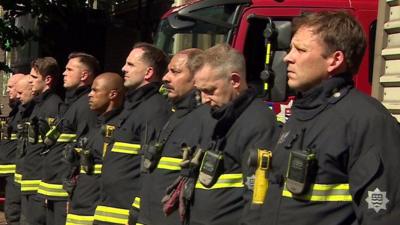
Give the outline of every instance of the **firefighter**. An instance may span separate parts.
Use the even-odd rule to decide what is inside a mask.
[[[292,116],[285,125],[277,145],[272,154],[272,164],[269,174],[269,189],[267,194],[260,224],[300,224],[386,224],[382,221],[386,216],[393,215],[399,211],[400,187],[398,172],[400,168],[399,162],[400,128],[396,121],[378,101],[354,89],[353,75],[358,71],[366,46],[366,38],[361,26],[352,16],[345,12],[318,12],[306,14],[295,19],[293,23],[293,37],[291,41],[291,49],[284,59],[288,66],[288,86],[299,93],[292,107]]]
[[[80,174],[77,180],[76,186],[71,196],[70,207],[67,219],[66,224],[85,225],[93,223],[95,210],[97,204],[100,198],[100,185],[99,181],[101,174],[102,161],[104,150],[110,140],[112,133],[116,129],[117,115],[121,112],[124,96],[123,80],[120,75],[113,73],[103,73],[96,77],[92,85],[89,95],[89,108],[98,115],[97,120],[96,129],[92,129],[89,133],[85,135],[78,141],[80,150],[78,154],[80,159]]]
[[[7,93],[11,110],[7,118],[0,121],[0,132],[1,130],[0,143],[1,148],[0,155],[0,175],[5,183],[5,201],[4,208],[7,224],[14,225],[19,224],[20,219],[21,207],[20,190],[14,183],[15,163],[16,155],[17,139],[16,135],[17,129],[17,123],[20,118],[18,117],[19,107],[20,104],[17,98],[17,94],[15,88],[16,83],[21,79],[24,78],[24,74],[14,74],[9,79],[7,83]]]
[[[17,97],[20,103],[20,108],[17,117],[17,140],[16,171],[14,176],[14,180],[16,185],[20,190],[21,195],[21,223],[24,224],[28,223],[29,216],[29,212],[28,195],[24,195],[23,191],[22,174],[24,164],[23,160],[28,148],[28,126],[31,120],[31,116],[36,102],[33,94],[29,76],[27,75],[22,78],[16,85]],[[40,213],[40,208],[36,211]]]
[[[252,175],[249,171],[245,158],[251,151],[255,151],[260,148],[271,150],[280,130],[274,114],[261,99],[256,98],[256,93],[254,89],[248,87],[246,81],[246,67],[243,55],[226,44],[219,44],[205,51],[196,70],[195,79],[195,87],[201,91],[202,102],[212,107],[211,116],[217,120],[215,127],[212,132],[211,142],[205,152],[199,171],[198,181],[195,187],[193,204],[191,209],[190,224],[205,224],[209,225],[218,224],[238,224],[243,219],[254,216],[243,209],[252,192]]]
[[[165,72],[168,61],[165,54],[154,46],[146,43],[137,43],[131,51],[122,70],[124,73],[124,85],[127,89],[126,98],[123,110],[119,116],[117,126],[111,138],[112,142],[108,145],[104,155],[101,180],[102,190],[102,198],[95,212],[94,224],[128,224],[129,211],[136,195],[137,197],[140,190],[140,182],[139,178],[141,157],[139,155],[139,151],[143,140],[146,136],[147,127],[152,127],[161,128],[168,117],[170,112],[169,104],[159,92],[161,78]]]
[[[46,133],[44,142],[47,146],[45,150],[41,152],[42,160],[43,164],[41,180],[38,189],[38,195],[45,200],[46,214],[46,224],[56,225],[60,224],[64,225],[66,220],[68,193],[73,187],[70,181],[74,177],[72,171],[75,167],[70,168],[70,164],[64,162],[63,157],[64,149],[66,145],[73,142],[83,134],[87,132],[94,127],[96,120],[95,113],[90,110],[88,104],[88,94],[94,78],[99,72],[99,65],[98,60],[93,56],[85,53],[78,52],[69,54],[67,65],[63,75],[63,85],[66,90],[66,95],[65,99],[66,109],[60,110],[58,117],[49,119],[50,130]],[[65,177],[71,178],[64,182]]]
[[[211,129],[214,122],[210,115],[209,107],[201,104],[199,92],[194,88],[194,76],[193,71],[195,57],[201,54],[203,50],[197,49],[188,49],[177,53],[171,60],[168,66],[168,72],[163,78],[164,85],[168,94],[168,99],[173,103],[173,113],[161,132],[154,140],[150,141],[147,146],[150,148],[155,145],[161,145],[158,155],[149,153],[153,158],[148,160],[153,165],[147,169],[142,160],[143,175],[143,180],[140,204],[135,204],[132,206],[140,208],[139,222],[148,225],[175,225],[185,221],[189,214],[188,208],[191,195],[186,202],[179,199],[179,195],[173,194],[179,191],[183,191],[183,184],[194,186],[196,177],[191,176],[190,171],[193,167],[198,167],[189,163],[190,158],[196,158],[195,155],[202,153],[195,147],[200,147],[200,142],[208,143],[210,137]],[[144,160],[146,160],[147,155],[144,151]],[[164,198],[166,191],[168,192],[166,197]]]

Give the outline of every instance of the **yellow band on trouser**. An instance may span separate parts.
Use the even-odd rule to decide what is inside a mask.
[[[112,223],[117,224],[127,224],[129,219],[129,210],[127,209],[116,208],[112,207],[103,206],[99,205],[101,206],[97,206],[94,217],[95,220],[99,221]]]
[[[240,174],[224,174],[220,175],[218,179],[214,185],[212,187],[208,188],[204,187],[199,181],[197,182],[195,188],[198,189],[203,189],[207,190],[225,188],[240,188],[244,187],[243,180],[243,176],[240,172]]]
[[[62,185],[60,184],[51,184],[41,181],[39,184],[38,193],[46,196],[57,197],[68,197],[68,193],[64,190]]]
[[[7,165],[0,165],[0,174],[11,174],[15,173],[16,167],[16,165],[14,164],[11,164]]]
[[[94,169],[92,173],[93,174],[101,174],[102,166],[102,164],[96,164],[94,165]],[[80,174],[86,174],[86,172],[83,168],[82,165],[80,169]]]
[[[135,197],[135,198],[132,204],[132,207],[139,209],[140,209],[141,198],[139,197]]]
[[[285,184],[284,189],[282,193],[282,196],[290,198],[313,201],[352,201],[352,197],[349,191],[349,184],[312,184],[308,193],[301,195],[296,195],[294,196],[291,192],[287,190],[286,186]]]
[[[14,182],[20,184],[21,184],[22,178],[22,174],[15,173],[14,176]]]
[[[178,158],[166,157],[161,157],[161,158],[157,166],[158,169],[175,170],[181,170],[179,163],[182,162],[182,159]]]
[[[39,187],[40,180],[24,180],[22,179],[20,183],[21,185],[21,190],[22,192],[37,191]]]
[[[111,152],[115,152],[129,154],[138,154],[141,147],[141,145],[139,144],[135,144],[120,142],[115,142],[113,145],[113,149],[112,147]]]
[[[68,142],[74,142],[77,136],[76,134],[71,134],[61,133],[57,140],[57,142],[65,143]]]
[[[85,216],[73,214],[67,214],[66,223],[66,225],[92,225],[94,220],[94,216]]]

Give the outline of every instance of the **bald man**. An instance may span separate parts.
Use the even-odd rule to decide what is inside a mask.
[[[0,158],[0,176],[5,182],[5,195],[6,199],[5,204],[5,215],[7,224],[19,224],[21,209],[21,201],[19,188],[14,184],[15,162],[15,157],[17,144],[16,139],[17,123],[20,118],[18,115],[19,109],[19,102],[17,98],[16,85],[20,80],[24,78],[25,74],[14,74],[9,79],[7,85],[7,92],[9,100],[9,105],[11,110],[6,120],[1,121]]]
[[[120,112],[124,97],[124,82],[121,76],[115,73],[106,72],[96,77],[92,85],[89,95],[89,106],[91,110],[97,113],[98,117],[96,128],[92,130],[77,142],[82,144],[80,153],[80,174],[78,178],[77,184],[73,192],[70,204],[70,209],[67,218],[67,224],[87,224],[93,222],[94,215],[96,206],[100,198],[100,186],[99,181],[101,174],[102,161],[105,154],[104,150],[116,125],[116,117]]]
[[[25,76],[19,80],[16,84],[15,86],[16,94],[16,98],[20,101],[22,105],[26,105],[28,103],[33,99],[32,86],[30,85],[30,81],[28,76]]]

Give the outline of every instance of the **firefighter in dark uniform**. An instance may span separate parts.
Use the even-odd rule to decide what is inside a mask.
[[[15,184],[19,187],[22,195],[21,198],[21,222],[26,223],[29,221],[29,211],[28,196],[22,193],[23,189],[22,188],[24,184],[27,185],[27,183],[22,183],[22,178],[24,162],[24,158],[26,154],[29,145],[28,140],[28,126],[30,123],[32,114],[35,107],[36,101],[32,92],[32,88],[30,84],[30,79],[28,75],[19,81],[16,85],[17,97],[20,102],[20,108],[17,117],[18,117],[17,121],[17,145],[16,166],[16,170],[14,178]],[[37,211],[40,212],[40,207]]]
[[[91,91],[89,94],[89,108],[98,115],[96,129],[93,129],[78,140],[80,150],[77,158],[80,158],[80,174],[77,180],[77,184],[71,196],[69,213],[68,211],[66,224],[85,225],[93,223],[95,210],[97,204],[100,198],[100,181],[103,153],[116,126],[117,116],[121,111],[124,97],[124,93],[123,80],[120,75],[113,73],[103,73],[96,77],[92,85]]]
[[[5,198],[4,211],[7,224],[14,225],[19,224],[20,218],[21,208],[20,189],[14,183],[15,164],[17,143],[17,123],[20,118],[18,113],[20,104],[17,98],[17,94],[15,90],[15,86],[18,81],[24,77],[24,74],[14,74],[9,79],[7,85],[7,91],[11,110],[8,116],[0,121],[0,149],[1,147],[0,156],[0,175],[3,180],[4,178],[5,186]]]
[[[70,164],[64,163],[63,159],[64,147],[68,144],[75,141],[82,134],[89,131],[89,129],[95,125],[96,121],[96,114],[90,110],[88,104],[88,94],[90,90],[90,86],[99,71],[99,64],[96,58],[89,54],[77,52],[79,53],[71,53],[68,58],[69,60],[66,66],[66,69],[63,74],[64,80],[63,84],[66,90],[66,94],[65,103],[67,108],[62,115],[55,119],[51,125],[51,131],[47,132],[47,136],[46,144],[49,146],[46,151],[41,153],[43,164],[41,180],[38,189],[38,195],[45,199],[46,211],[46,224],[65,224],[67,211],[68,192],[71,188],[71,182],[69,180],[63,184],[64,178],[72,174]]]
[[[194,188],[195,177],[190,177],[189,164],[183,164],[181,162],[194,158],[196,147],[203,143],[208,143],[214,122],[210,115],[210,108],[205,105],[201,105],[199,92],[194,89],[194,83],[193,62],[195,57],[203,52],[199,49],[188,49],[177,53],[171,60],[168,66],[168,72],[163,78],[164,85],[168,94],[168,99],[173,103],[173,114],[165,125],[160,134],[156,135],[155,140],[149,142],[148,146],[160,144],[162,146],[156,154],[143,152],[144,159],[149,157],[148,161],[153,165],[147,165],[142,161],[143,174],[140,204],[133,207],[140,207],[139,223],[149,225],[173,225],[180,224],[181,219],[185,220],[189,213],[185,214],[181,209],[179,214],[177,209],[180,202],[187,209],[189,205],[179,200],[179,195],[173,195],[178,191],[183,191],[184,184],[192,183]],[[165,194],[168,188],[168,197],[164,198],[164,208],[161,202]]]
[[[101,178],[102,190],[101,200],[96,209],[94,224],[128,224],[129,211],[136,195],[137,197],[141,187],[139,178],[141,157],[139,155],[141,144],[146,132],[146,127],[162,127],[167,119],[171,110],[167,101],[159,92],[161,77],[165,73],[167,64],[167,57],[163,52],[152,45],[145,43],[137,43],[127,58],[126,63],[122,69],[124,73],[124,85],[127,89],[126,99],[124,103],[124,109],[118,117],[117,126],[111,138],[111,142],[107,147],[103,161],[102,174]]]
[[[378,101],[354,89],[353,76],[357,72],[363,56],[366,44],[365,35],[359,23],[350,15],[344,12],[317,12],[304,15],[294,20],[294,35],[291,42],[291,50],[284,59],[288,66],[288,85],[293,89],[298,91],[298,95],[292,107],[292,116],[285,125],[277,145],[272,154],[272,165],[269,172],[269,186],[260,224],[282,225],[287,224],[322,224],[327,225],[350,224],[384,224],[381,220],[399,211],[400,187],[398,172],[400,168],[398,161],[400,157],[400,128],[396,121]]]
[[[237,224],[247,217],[257,216],[256,213],[249,213],[244,207],[252,193],[251,188],[250,173],[245,158],[252,151],[264,150],[270,151],[278,137],[280,129],[274,114],[261,99],[256,98],[255,90],[247,87],[246,78],[246,68],[243,55],[226,44],[221,44],[206,50],[201,58],[202,62],[198,68],[195,77],[195,85],[201,92],[201,98],[203,103],[211,105],[212,109],[211,115],[217,121],[212,133],[212,141],[206,150],[199,171],[199,176],[195,188],[193,205],[191,209],[190,224],[202,224],[206,225],[223,224]]]
[[[53,120],[58,117],[63,107],[62,99],[53,91],[61,88],[59,86],[61,78],[57,61],[51,57],[45,57],[34,60],[31,64],[31,69],[29,77],[33,95],[34,95],[35,107],[30,117],[28,128],[28,140],[26,148],[26,152],[22,155],[22,169],[21,192],[24,197],[23,206],[26,202],[25,216],[29,224],[45,224],[45,215],[44,200],[37,195],[37,191],[39,186],[41,175],[42,162],[41,152],[45,151],[49,147],[43,142]]]

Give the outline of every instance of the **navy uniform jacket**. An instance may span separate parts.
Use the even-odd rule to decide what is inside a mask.
[[[40,124],[47,123],[47,118],[57,118],[59,115],[63,107],[63,103],[59,96],[50,90],[45,91],[45,92],[34,98],[35,106],[31,115],[30,116],[30,121],[35,121],[33,120],[41,121],[38,126],[39,128],[38,139],[38,143],[28,143],[26,153],[22,160],[22,175],[21,188],[22,194],[33,194],[37,192],[42,175],[42,166],[43,158],[41,153],[47,148],[43,142],[42,136],[45,132]]]
[[[295,223],[299,225],[306,224],[336,225],[343,224],[379,224],[379,220],[399,209],[400,195],[399,163],[400,155],[400,128],[398,124],[385,108],[376,100],[357,91],[353,86],[351,76],[344,74],[327,80],[300,96],[293,105],[292,116],[286,124],[272,157],[272,167],[269,176],[270,186],[262,215],[261,225],[283,225]],[[285,187],[288,165],[289,153],[297,149],[307,149],[316,156],[316,166],[309,172],[309,188],[302,194],[294,194]]]
[[[210,188],[206,188],[198,182],[195,189],[193,205],[191,209],[190,224],[200,225],[223,225],[228,224],[232,225],[237,224],[246,216],[251,216],[245,209],[246,202],[248,202],[252,192],[246,184],[248,184],[247,179],[250,175],[247,164],[247,156],[249,152],[258,148],[272,149],[279,134],[280,129],[274,114],[262,100],[255,98],[255,94],[252,89],[248,89],[235,100],[222,108],[212,112],[212,116],[218,121],[214,129],[212,140],[214,148],[223,152],[223,169],[216,184]]]
[[[103,161],[102,175],[101,179],[102,191],[100,203],[96,209],[95,216],[95,224],[128,224],[129,209],[130,209],[135,197],[139,194],[141,186],[139,177],[140,173],[140,166],[141,158],[139,154],[143,137],[147,126],[161,128],[168,118],[171,110],[169,105],[165,98],[158,93],[160,83],[150,83],[135,90],[131,90],[127,93],[124,105],[124,109],[118,117],[117,125],[116,129],[113,133],[111,142],[108,146]]]
[[[181,172],[179,163],[182,159],[182,144],[192,147],[199,146],[203,143],[209,143],[215,121],[210,114],[210,108],[205,105],[198,105],[196,98],[196,92],[192,91],[191,93],[179,102],[174,105],[175,110],[167,124],[173,126],[172,131],[168,134],[164,134],[170,129],[163,128],[159,137],[169,136],[164,146],[161,157],[157,167],[150,174],[142,174],[143,178],[140,206],[140,211],[139,222],[144,224],[161,225],[171,225],[180,224],[180,220],[177,211],[167,217],[163,214],[161,200],[166,192],[167,187],[169,186],[177,179]],[[177,122],[173,123],[170,122],[177,119]]]
[[[82,86],[73,91],[67,93],[65,102],[67,108],[62,116],[57,117],[62,119],[60,128],[61,134],[56,143],[51,147],[47,154],[43,155],[43,167],[41,181],[38,192],[41,195],[45,198],[52,200],[67,200],[68,196],[67,192],[63,188],[62,183],[69,169],[69,165],[63,161],[63,154],[64,146],[68,143],[74,142],[79,137],[83,134],[89,132],[89,130],[95,126],[96,122],[96,114],[90,110],[88,103],[88,94],[90,91],[90,86]]]

